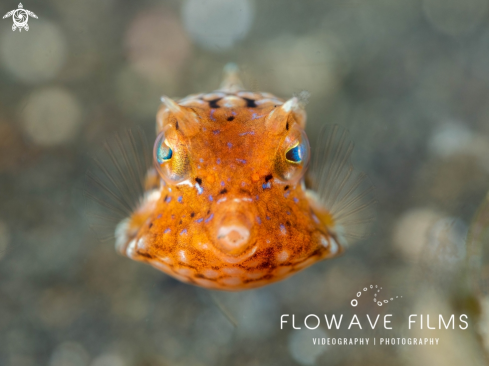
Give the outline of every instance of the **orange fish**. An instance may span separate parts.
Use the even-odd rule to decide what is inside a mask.
[[[356,174],[349,163],[353,146],[344,130],[334,126],[322,128],[309,179],[305,179],[310,157],[310,145],[305,131],[306,115],[302,101],[297,97],[284,101],[268,93],[244,91],[234,67],[227,66],[227,75],[219,90],[206,94],[191,95],[176,102],[164,96],[156,120],[157,135],[153,155],[153,165],[146,174],[145,193],[132,214],[117,225],[115,234],[117,250],[132,259],[144,262],[184,282],[212,289],[236,291],[260,287],[286,278],[318,261],[335,257],[342,253],[349,239],[363,236],[365,227],[371,220],[369,206],[371,189],[364,174]]]

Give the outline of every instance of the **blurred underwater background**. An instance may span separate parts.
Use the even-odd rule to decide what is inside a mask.
[[[0,365],[11,366],[330,365],[486,365],[489,359],[489,0],[346,0],[342,1],[158,0],[48,0],[23,2],[39,19],[29,18],[29,31],[12,31],[12,18],[0,21]],[[368,175],[375,186],[376,218],[373,235],[355,244],[340,258],[322,262],[282,282],[261,289],[237,293],[213,292],[183,284],[149,267],[116,254],[112,241],[101,242],[88,223],[82,194],[86,175],[105,142],[124,130],[140,128],[153,140],[155,117],[162,94],[177,97],[218,89],[224,65],[231,61],[240,66],[242,79],[248,90],[269,92],[286,99],[303,91],[309,92],[307,131],[314,151],[316,134],[323,125],[336,123],[348,129],[355,144],[353,164]],[[280,314],[295,314],[298,320],[309,314],[344,314],[346,320],[354,314],[393,314],[394,330],[329,330],[322,325],[316,331],[280,329]],[[439,337],[439,346],[312,346],[311,337]],[[408,314],[468,314],[468,330],[406,329]],[[370,285],[382,286],[386,296],[403,296],[382,308],[361,301],[355,309],[349,304],[357,292]],[[3,15],[18,6],[17,2],[4,0],[0,10]],[[226,317],[226,311],[236,320],[237,327]]]

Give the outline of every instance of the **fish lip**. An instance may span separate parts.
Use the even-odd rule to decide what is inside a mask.
[[[258,247],[257,244],[258,241],[255,239],[244,251],[237,255],[233,256],[223,252],[214,245],[214,243],[210,246],[210,250],[219,258],[224,261],[231,264],[236,264],[241,263],[253,256],[256,252]]]
[[[235,257],[238,256],[249,248],[254,235],[254,224],[248,212],[244,211],[232,211],[224,210],[219,216],[212,231],[213,245],[222,252],[227,255]]]
[[[234,258],[238,261],[245,259],[247,252],[249,255],[257,243],[257,228],[254,221],[256,209],[251,197],[234,197],[217,207],[214,212],[215,218],[209,229],[212,247],[219,253],[219,257],[225,260],[230,258]],[[232,262],[236,261],[231,259]]]

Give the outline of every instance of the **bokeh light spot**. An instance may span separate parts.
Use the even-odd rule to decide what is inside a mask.
[[[254,15],[253,4],[248,0],[236,0],[232,1],[224,0],[187,0],[184,4],[182,13],[185,28],[193,40],[200,46],[206,49],[217,51],[227,49],[231,47],[238,41],[245,38],[251,27]]]
[[[69,142],[76,134],[79,128],[81,121],[81,107],[77,99],[68,91],[64,89],[56,87],[47,87],[35,91],[19,104],[20,113],[23,124],[24,131],[30,139],[39,145],[46,146],[61,144]]]

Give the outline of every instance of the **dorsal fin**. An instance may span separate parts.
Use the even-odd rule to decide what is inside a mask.
[[[241,80],[239,77],[239,69],[237,65],[233,63],[228,63],[224,68],[224,77],[222,82],[218,90],[229,93],[235,93],[242,90],[245,90]]]

